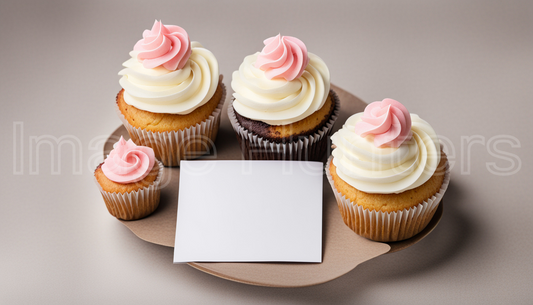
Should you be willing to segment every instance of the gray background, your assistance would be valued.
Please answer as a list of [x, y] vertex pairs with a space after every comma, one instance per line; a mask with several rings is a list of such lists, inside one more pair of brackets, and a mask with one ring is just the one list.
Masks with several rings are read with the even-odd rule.
[[[381, 304], [529, 304], [532, 300], [533, 262], [531, 186], [533, 66], [533, 1], [336, 1], [143, 1], [21, 1], [0, 1], [0, 132], [2, 137], [0, 231], [0, 304], [95, 304], [145, 304], [149, 302], [188, 304], [312, 303]], [[200, 41], [217, 56], [226, 85], [244, 57], [261, 49], [263, 39], [280, 33], [301, 38], [310, 51], [322, 57], [331, 70], [332, 82], [368, 102], [390, 97], [404, 103], [410, 111], [429, 121], [445, 142], [452, 164], [452, 182], [445, 198], [445, 212], [441, 223], [429, 237], [407, 250], [373, 259], [334, 281], [313, 287], [290, 289], [256, 287], [223, 280], [183, 265], [172, 265], [172, 249], [143, 242], [108, 213], [92, 179], [93, 170], [102, 159], [102, 147], [106, 137], [121, 124], [112, 107], [119, 88], [117, 73], [144, 29], [150, 28], [155, 18], [186, 28], [192, 40]], [[493, 166], [519, 170], [511, 175], [497, 175], [488, 170]], [[59, 145], [35, 147], [46, 140], [66, 140], [75, 146]]]

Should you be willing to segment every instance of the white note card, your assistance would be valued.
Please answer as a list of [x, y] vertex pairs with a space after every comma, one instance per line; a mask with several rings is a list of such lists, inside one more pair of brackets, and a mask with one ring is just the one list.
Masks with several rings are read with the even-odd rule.
[[174, 263], [200, 262], [322, 262], [322, 239], [323, 163], [303, 161], [198, 161], [181, 161], [180, 170], [177, 218], [174, 252]]

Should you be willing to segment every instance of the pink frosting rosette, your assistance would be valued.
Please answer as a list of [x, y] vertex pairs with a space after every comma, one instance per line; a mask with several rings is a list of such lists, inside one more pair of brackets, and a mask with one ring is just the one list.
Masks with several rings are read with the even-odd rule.
[[149, 174], [153, 167], [155, 162], [155, 155], [152, 148], [143, 146], [137, 146], [132, 140], [125, 141], [122, 136], [119, 141], [114, 144], [114, 148], [108, 156], [101, 167], [105, 176], [111, 180], [118, 183], [131, 183], [139, 181], [145, 178]]
[[279, 33], [277, 36], [268, 38], [264, 42], [265, 46], [257, 58], [255, 63], [255, 67], [265, 71], [265, 75], [268, 79], [279, 78], [283, 78], [290, 81], [300, 77], [303, 73], [309, 62], [309, 60], [306, 46], [302, 41], [297, 38], [289, 36], [281, 36]]
[[173, 25], [164, 25], [159, 21], [156, 20], [151, 30], [145, 30], [143, 33], [143, 39], [139, 40], [134, 46], [134, 50], [139, 52], [137, 57], [142, 63], [145, 68], [150, 69], [160, 66], [162, 66], [168, 70], [173, 71], [178, 69], [182, 69], [185, 65], [192, 52], [190, 40], [186, 31], [181, 27]]
[[355, 126], [355, 133], [363, 137], [370, 135], [374, 135], [374, 145], [379, 148], [384, 147], [399, 147], [405, 140], [410, 140], [412, 136], [411, 127], [411, 118], [407, 108], [397, 101], [386, 97], [382, 102], [377, 101], [370, 104], [366, 107], [360, 121]]

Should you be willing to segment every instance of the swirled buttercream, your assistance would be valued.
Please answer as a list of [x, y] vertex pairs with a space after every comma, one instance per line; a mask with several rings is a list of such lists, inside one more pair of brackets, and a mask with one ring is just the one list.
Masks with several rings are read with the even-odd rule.
[[435, 131], [428, 123], [415, 114], [410, 114], [412, 138], [406, 141], [398, 147], [375, 147], [373, 134], [362, 137], [356, 133], [356, 125], [362, 121], [363, 113], [357, 113], [348, 118], [344, 126], [331, 137], [333, 144], [337, 147], [332, 151], [333, 162], [337, 169], [337, 173], [341, 179], [357, 189], [369, 193], [381, 193], [385, 194], [398, 193], [418, 187], [427, 181], [434, 173], [440, 161], [440, 146]]
[[147, 68], [143, 65], [147, 59], [140, 59], [141, 51], [135, 50], [130, 52], [131, 58], [122, 64], [125, 68], [118, 73], [122, 76], [119, 82], [124, 90], [124, 101], [128, 104], [142, 110], [157, 113], [188, 114], [209, 101], [216, 91], [219, 80], [219, 72], [218, 63], [213, 53], [205, 49], [200, 43], [192, 41], [191, 46], [191, 54], [180, 70], [170, 70], [160, 65], [153, 68]]
[[308, 52], [309, 61], [299, 78], [289, 81], [282, 78], [269, 78], [264, 71], [256, 66], [260, 52], [245, 57], [237, 72], [233, 72], [231, 85], [234, 91], [234, 98], [233, 107], [239, 114], [250, 119], [264, 122], [271, 125], [286, 125], [296, 122], [305, 118], [321, 108], [326, 100], [330, 90], [330, 76], [328, 68], [321, 58]]
[[265, 71], [265, 75], [268, 79], [279, 78], [283, 78], [289, 82], [302, 75], [309, 61], [307, 49], [304, 43], [297, 38], [289, 36], [281, 36], [279, 33], [277, 36], [269, 38], [264, 41], [265, 46], [258, 56], [255, 63], [255, 67]]
[[126, 141], [121, 137], [119, 141], [113, 145], [114, 148], [108, 156], [101, 167], [104, 174], [107, 178], [115, 182], [124, 184], [136, 182], [142, 180], [149, 174], [153, 167], [155, 162], [155, 156], [152, 148], [143, 146], [138, 146], [130, 140]]
[[395, 100], [387, 98], [380, 102], [373, 102], [366, 107], [360, 121], [355, 126], [355, 133], [363, 137], [365, 137], [370, 134], [374, 136], [374, 146], [381, 147], [389, 146], [398, 148], [404, 141], [411, 139], [411, 120], [409, 112], [402, 104]]
[[134, 50], [139, 52], [137, 57], [142, 63], [145, 68], [150, 69], [161, 65], [165, 68], [172, 71], [178, 69], [182, 69], [185, 65], [191, 53], [191, 44], [187, 33], [182, 27], [171, 25], [164, 26], [161, 22], [156, 20], [151, 30], [145, 30], [143, 33], [143, 39], [139, 40], [134, 46]]

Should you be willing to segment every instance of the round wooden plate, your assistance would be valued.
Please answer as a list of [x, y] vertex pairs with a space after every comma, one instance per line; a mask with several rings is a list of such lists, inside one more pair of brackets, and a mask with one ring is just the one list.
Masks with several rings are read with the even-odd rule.
[[[314, 285], [330, 281], [343, 275], [355, 268], [358, 264], [383, 254], [395, 252], [410, 247], [428, 235], [437, 225], [443, 214], [443, 202], [441, 202], [432, 220], [424, 230], [412, 238], [403, 241], [391, 243], [381, 243], [368, 240], [357, 235], [346, 226], [341, 218], [332, 190], [324, 176], [323, 195], [323, 263], [188, 263], [192, 267], [215, 276], [234, 281], [253, 285], [277, 287], [300, 287]], [[137, 236], [143, 240], [156, 244], [170, 247], [174, 247], [174, 243], [176, 226], [179, 184], [179, 167], [172, 168], [166, 167], [163, 175], [160, 205], [156, 211], [146, 218], [134, 221], [120, 221]], [[226, 106], [222, 113], [221, 125], [215, 144], [215, 148], [211, 154], [202, 157], [202, 159], [231, 160], [243, 160], [236, 137], [227, 117]], [[349, 116], [355, 113], [363, 111], [366, 104], [355, 96], [340, 88], [332, 85], [332, 89], [338, 94], [341, 101], [341, 111], [334, 129], [339, 129]], [[121, 126], [112, 133], [104, 146], [104, 159], [111, 150], [114, 143], [122, 136], [128, 140], [129, 136], [125, 128]], [[328, 151], [324, 157], [323, 162], [330, 155]]]

